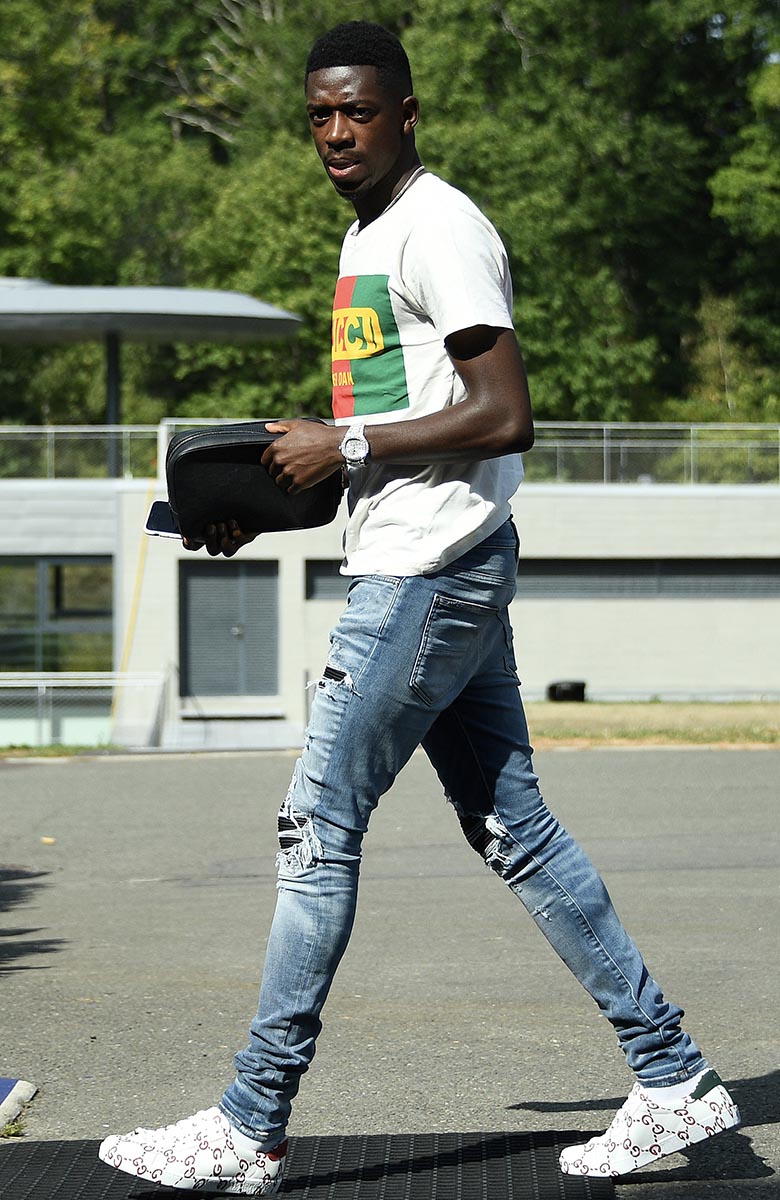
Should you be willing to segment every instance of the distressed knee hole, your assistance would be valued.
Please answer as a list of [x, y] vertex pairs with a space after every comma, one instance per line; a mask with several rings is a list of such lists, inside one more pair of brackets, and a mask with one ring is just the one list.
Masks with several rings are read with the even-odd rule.
[[512, 866], [512, 854], [513, 842], [505, 826], [495, 811], [484, 814], [466, 813], [452, 798], [447, 796], [454, 807], [466, 839], [472, 847], [484, 860], [488, 867], [504, 878], [509, 872]]
[[280, 810], [278, 817], [278, 836], [280, 849], [277, 855], [277, 865], [280, 873], [297, 874], [306, 870], [322, 857], [322, 846], [314, 831], [312, 816], [296, 812], [288, 795]]
[[327, 691], [333, 688], [344, 687], [348, 689], [351, 693], [357, 694], [355, 688], [353, 679], [349, 672], [332, 662], [328, 662], [317, 685], [320, 690]]

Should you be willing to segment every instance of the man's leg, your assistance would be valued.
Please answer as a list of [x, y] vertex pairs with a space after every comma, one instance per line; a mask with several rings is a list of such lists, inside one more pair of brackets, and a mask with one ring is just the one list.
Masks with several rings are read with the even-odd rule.
[[[521, 900], [556, 952], [590, 993], [614, 1028], [629, 1065], [640, 1082], [631, 1097], [633, 1116], [622, 1110], [605, 1139], [564, 1152], [562, 1169], [575, 1173], [620, 1174], [738, 1122], [737, 1109], [681, 1024], [682, 1010], [667, 1001], [647, 969], [637, 948], [621, 924], [603, 883], [588, 857], [545, 806], [534, 774], [526, 722], [516, 680], [509, 676], [503, 656], [469, 683], [455, 702], [437, 718], [423, 742], [471, 845]], [[682, 1115], [665, 1111], [672, 1097], [677, 1107], [702, 1079], [709, 1081], [704, 1093]], [[653, 1103], [651, 1124], [643, 1120]], [[640, 1141], [632, 1141], [632, 1122]], [[659, 1091], [669, 1102], [656, 1102]], [[649, 1128], [647, 1147], [641, 1140]]]
[[279, 1161], [290, 1105], [313, 1055], [322, 1005], [352, 928], [362, 838], [374, 807], [442, 709], [461, 691], [475, 667], [508, 637], [500, 613], [507, 601], [508, 582], [491, 568], [506, 557], [505, 537], [499, 546], [488, 544], [469, 555], [469, 563], [488, 572], [463, 584], [456, 569], [442, 576], [405, 578], [365, 577], [351, 585], [348, 607], [334, 633], [327, 665], [318, 685], [305, 745], [280, 815], [279, 898], [268, 947], [257, 1016], [251, 1025], [250, 1044], [236, 1057], [237, 1075], [218, 1107], [162, 1130], [142, 1130], [104, 1141], [100, 1157], [120, 1169], [183, 1188], [207, 1187], [232, 1193], [268, 1194], [282, 1182]]
[[399, 605], [411, 623], [414, 619], [405, 579], [361, 579], [351, 588], [349, 606], [333, 634], [327, 664], [316, 688], [305, 743], [279, 816], [278, 899], [266, 953], [257, 1013], [250, 1027], [249, 1045], [236, 1056], [237, 1075], [219, 1105], [234, 1126], [269, 1145], [282, 1137], [301, 1078], [311, 1062], [320, 1028], [320, 1013], [352, 930], [356, 906], [362, 842], [373, 809], [420, 741], [431, 716], [397, 696], [398, 665], [408, 658], [395, 634], [390, 642], [387, 633], [399, 623]]
[[496, 645], [506, 648], [507, 636], [496, 593], [506, 599], [506, 546], [513, 548], [513, 537], [506, 531], [473, 552], [467, 561], [482, 568], [503, 564], [497, 574], [464, 583], [462, 565], [430, 577], [358, 579], [351, 588], [347, 609], [333, 635], [328, 662], [317, 689], [305, 745], [280, 815], [279, 898], [268, 947], [257, 1015], [251, 1026], [249, 1046], [236, 1057], [237, 1076], [219, 1106], [234, 1126], [272, 1146], [283, 1134], [299, 1083], [313, 1056], [320, 1025], [319, 1015], [348, 939], [354, 917], [362, 839], [373, 809], [435, 720], [436, 714], [462, 688], [481, 658], [492, 656]]

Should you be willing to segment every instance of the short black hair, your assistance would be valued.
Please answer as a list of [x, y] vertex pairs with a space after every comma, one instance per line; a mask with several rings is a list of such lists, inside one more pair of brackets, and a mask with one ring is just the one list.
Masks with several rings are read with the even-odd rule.
[[316, 40], [308, 56], [306, 67], [306, 80], [312, 72], [339, 66], [371, 66], [376, 69], [384, 86], [399, 92], [405, 97], [412, 94], [413, 88], [410, 64], [406, 53], [399, 39], [382, 25], [373, 22], [356, 20], [339, 24]]

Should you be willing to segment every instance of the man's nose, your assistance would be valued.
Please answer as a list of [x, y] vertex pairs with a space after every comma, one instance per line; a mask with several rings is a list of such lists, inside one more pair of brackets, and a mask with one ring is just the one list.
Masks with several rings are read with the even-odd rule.
[[327, 133], [327, 139], [328, 144], [334, 146], [352, 143], [354, 139], [350, 122], [343, 113], [335, 112], [328, 124]]

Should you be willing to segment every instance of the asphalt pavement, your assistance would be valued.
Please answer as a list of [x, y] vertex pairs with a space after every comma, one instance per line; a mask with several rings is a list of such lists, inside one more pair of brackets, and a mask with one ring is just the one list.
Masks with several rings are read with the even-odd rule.
[[[0, 1075], [29, 1079], [41, 1089], [24, 1116], [26, 1139], [100, 1138], [110, 1131], [167, 1123], [215, 1102], [232, 1076], [232, 1054], [241, 1047], [252, 1015], [275, 890], [276, 810], [286, 790], [294, 758], [282, 753], [82, 757], [58, 761], [0, 761]], [[298, 1098], [291, 1133], [314, 1134], [603, 1129], [632, 1084], [607, 1022], [557, 959], [522, 907], [469, 849], [424, 757], [416, 755], [380, 806], [367, 836], [357, 926], [325, 1011], [317, 1057]], [[629, 1178], [616, 1189], [623, 1200], [780, 1197], [780, 1044], [778, 924], [780, 750], [656, 749], [540, 752], [535, 759], [548, 803], [595, 859], [620, 913], [666, 993], [686, 1009], [686, 1025], [730, 1087], [743, 1112], [744, 1126]]]

